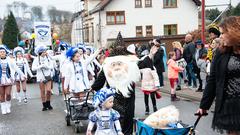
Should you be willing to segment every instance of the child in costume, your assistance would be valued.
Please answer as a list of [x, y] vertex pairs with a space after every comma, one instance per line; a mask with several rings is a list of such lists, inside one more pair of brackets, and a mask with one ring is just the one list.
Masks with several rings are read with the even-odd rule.
[[[21, 47], [17, 47], [14, 49], [15, 61], [15, 62], [19, 69], [23, 72], [26, 77], [29, 73], [30, 77], [33, 77], [33, 75], [29, 67], [29, 65], [27, 59], [23, 57], [24, 53], [24, 49]], [[26, 88], [26, 84], [27, 78], [22, 78], [24, 77], [16, 73], [15, 76], [16, 85], [17, 93], [17, 98], [20, 103], [21, 101], [21, 95], [20, 97], [21, 85], [24, 93], [24, 103], [25, 103], [29, 102], [27, 100]]]
[[121, 128], [120, 122], [119, 121], [120, 115], [116, 110], [112, 109], [113, 105], [114, 96], [115, 94], [115, 90], [111, 88], [103, 88], [97, 92], [94, 98], [94, 100], [93, 104], [97, 109], [89, 115], [89, 124], [87, 130], [87, 135], [92, 135], [91, 131], [92, 131], [93, 128], [95, 123], [97, 124], [97, 129], [95, 133], [95, 135], [123, 135]]
[[[145, 106], [146, 112], [145, 110], [145, 115], [149, 115], [149, 95], [150, 95], [152, 102], [153, 107], [153, 111], [155, 112], [157, 111], [156, 98], [156, 97], [159, 93], [156, 91], [159, 90], [160, 85], [158, 75], [156, 70], [152, 63], [148, 63], [148, 67], [140, 70], [142, 74], [141, 81], [141, 89], [144, 93], [144, 98]], [[141, 58], [143, 59], [146, 57]]]
[[79, 49], [77, 48], [71, 48], [67, 51], [66, 55], [69, 60], [68, 64], [66, 66], [66, 71], [69, 72], [65, 74], [64, 90], [66, 94], [69, 88], [70, 93], [71, 92], [75, 94], [73, 95], [80, 97], [81, 100], [85, 95], [84, 89], [85, 90], [90, 88], [90, 83], [88, 77], [87, 68], [90, 63], [95, 59], [98, 54], [99, 54], [100, 50], [96, 51], [89, 59], [85, 60], [83, 60], [83, 58], [79, 52]]

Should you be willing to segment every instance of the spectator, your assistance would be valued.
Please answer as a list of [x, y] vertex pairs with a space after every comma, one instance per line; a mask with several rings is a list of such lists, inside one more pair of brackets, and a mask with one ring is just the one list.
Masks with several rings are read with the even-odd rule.
[[208, 63], [207, 58], [207, 54], [205, 54], [207, 53], [203, 54], [197, 62], [197, 66], [199, 67], [200, 71], [200, 78], [202, 81], [202, 90], [204, 90], [206, 85], [207, 73], [207, 65]]
[[212, 125], [213, 129], [216, 129], [222, 133], [226, 132], [230, 135], [240, 135], [240, 112], [239, 114], [240, 106], [240, 88], [239, 90], [240, 82], [240, 47], [239, 49], [240, 41], [240, 17], [229, 17], [224, 20], [220, 25], [221, 36], [220, 37], [223, 43], [216, 52], [216, 54], [212, 62], [210, 74], [200, 105], [200, 109], [196, 112], [202, 115], [207, 112], [210, 108], [215, 98], [216, 98], [215, 103], [215, 108], [213, 120]]
[[[187, 34], [185, 37], [185, 42], [183, 54], [183, 57], [187, 63], [187, 67], [186, 67], [188, 79], [188, 86], [193, 88], [197, 88], [196, 75], [195, 77], [194, 69], [194, 65], [193, 65], [195, 60], [194, 58], [196, 50], [194, 43], [192, 42], [192, 38], [193, 39], [191, 34]], [[192, 87], [192, 83], [193, 81], [193, 85]]]
[[[154, 65], [157, 71], [158, 77], [159, 77], [160, 87], [163, 87], [164, 85], [164, 81], [163, 72], [165, 72], [164, 65], [163, 61], [164, 51], [162, 47], [159, 47], [158, 51], [157, 52], [154, 56]], [[159, 46], [160, 46], [161, 42], [160, 39], [155, 39], [154, 41], [154, 45]]]
[[[176, 57], [176, 61], [181, 60], [182, 59], [183, 49], [183, 48], [180, 42], [176, 41], [172, 43], [173, 47], [173, 51], [175, 52]], [[186, 74], [185, 76], [185, 72], [179, 72], [178, 80], [178, 84], [176, 90], [181, 90], [181, 83], [182, 77], [185, 81]]]
[[197, 65], [198, 60], [204, 55], [202, 54], [207, 54], [207, 51], [205, 47], [204, 46], [204, 45], [201, 40], [198, 40], [195, 42], [196, 46], [196, 51], [195, 55], [194, 68], [197, 75], [197, 79], [199, 80], [199, 88], [195, 91], [197, 92], [201, 92], [203, 91], [202, 86], [202, 81], [200, 75], [200, 69]]
[[174, 84], [177, 84], [178, 78], [178, 74], [179, 72], [184, 70], [184, 69], [178, 66], [175, 60], [176, 58], [175, 52], [169, 52], [169, 59], [167, 63], [168, 65], [168, 77], [170, 82], [171, 92], [171, 101], [178, 101], [181, 99], [177, 98], [175, 90], [175, 86], [177, 86]]

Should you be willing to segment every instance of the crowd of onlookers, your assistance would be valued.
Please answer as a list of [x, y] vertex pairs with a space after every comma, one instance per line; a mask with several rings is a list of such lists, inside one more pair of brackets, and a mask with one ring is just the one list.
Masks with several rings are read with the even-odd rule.
[[[159, 77], [160, 87], [164, 87], [164, 78], [163, 73], [168, 70], [167, 65], [167, 59], [173, 59], [179, 67], [184, 69], [178, 71], [178, 77], [174, 78], [176, 83], [175, 85], [170, 85], [173, 86], [175, 90], [180, 90], [183, 88], [189, 88], [195, 90], [198, 92], [202, 92], [205, 88], [206, 83], [206, 79], [210, 72], [210, 65], [214, 55], [215, 55], [216, 48], [220, 45], [220, 38], [219, 40], [220, 33], [217, 27], [215, 26], [208, 29], [210, 42], [208, 44], [204, 44], [201, 39], [193, 41], [193, 35], [189, 34], [185, 35], [185, 43], [181, 45], [181, 42], [176, 41], [172, 42], [172, 46], [173, 50], [169, 52], [167, 57], [166, 52], [165, 44], [161, 43], [160, 39], [154, 40], [155, 41], [150, 41], [148, 45], [139, 46], [139, 44], [136, 45], [137, 49], [137, 53], [140, 58], [148, 54], [151, 46], [158, 41], [161, 46], [156, 54], [155, 54], [153, 62]], [[174, 59], [170, 57], [174, 54]], [[170, 83], [171, 84], [171, 80]]]

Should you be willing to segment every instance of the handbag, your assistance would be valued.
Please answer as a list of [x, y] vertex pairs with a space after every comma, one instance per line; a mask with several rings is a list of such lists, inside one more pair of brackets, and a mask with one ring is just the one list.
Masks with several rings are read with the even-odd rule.
[[[44, 79], [43, 83], [45, 84], [52, 80], [52, 77], [50, 75], [46, 76], [45, 75], [42, 69], [41, 70], [44, 77]], [[40, 56], [39, 58], [39, 65], [40, 63]], [[49, 60], [48, 59], [48, 61], [49, 61]]]
[[187, 65], [187, 63], [184, 58], [180, 58], [182, 59], [176, 61], [176, 63], [177, 63], [179, 67], [185, 68]]

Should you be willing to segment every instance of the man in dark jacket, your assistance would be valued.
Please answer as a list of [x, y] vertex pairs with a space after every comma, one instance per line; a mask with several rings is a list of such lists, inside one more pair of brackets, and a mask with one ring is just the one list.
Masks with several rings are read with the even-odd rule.
[[[163, 61], [164, 51], [162, 47], [160, 47], [157, 52], [154, 56], [154, 65], [157, 71], [158, 77], [159, 77], [160, 87], [163, 87], [164, 85], [164, 81], [163, 72], [165, 72], [164, 64]], [[154, 42], [154, 44], [160, 46], [161, 42], [160, 39], [155, 39]]]
[[[191, 34], [187, 34], [185, 37], [185, 42], [183, 54], [183, 57], [187, 63], [187, 67], [186, 67], [188, 79], [188, 85], [191, 86], [192, 86], [192, 88], [197, 88], [196, 76], [195, 75], [194, 71], [195, 55], [196, 49], [195, 45], [192, 41], [192, 36]], [[193, 87], [192, 85], [192, 80], [193, 82]]]

